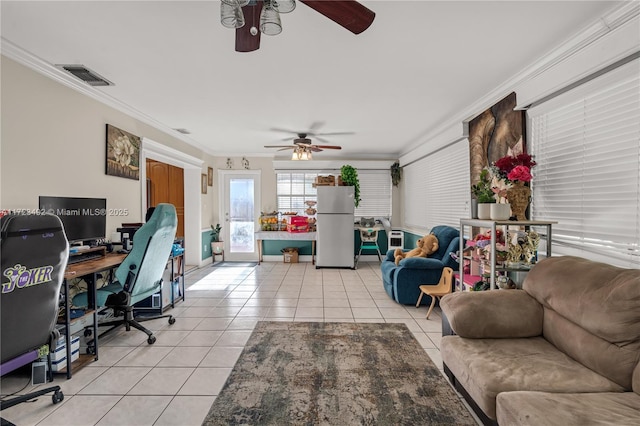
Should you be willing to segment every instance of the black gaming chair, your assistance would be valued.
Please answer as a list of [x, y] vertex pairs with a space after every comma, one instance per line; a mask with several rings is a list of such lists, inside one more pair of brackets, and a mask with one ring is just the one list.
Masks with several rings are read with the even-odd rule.
[[[1, 288], [0, 292], [1, 316], [1, 351], [0, 375], [4, 375], [36, 360], [55, 350], [58, 334], [55, 327], [58, 314], [59, 297], [68, 258], [69, 246], [60, 220], [57, 216], [49, 214], [40, 215], [8, 215], [0, 218], [0, 228]], [[0, 411], [50, 392], [54, 392], [52, 397], [54, 405], [65, 397], [58, 386], [53, 386], [14, 398], [0, 402]], [[2, 424], [12, 424], [3, 419]], [[50, 372], [48, 379], [53, 379]], [[51, 365], [49, 361], [49, 373]]]

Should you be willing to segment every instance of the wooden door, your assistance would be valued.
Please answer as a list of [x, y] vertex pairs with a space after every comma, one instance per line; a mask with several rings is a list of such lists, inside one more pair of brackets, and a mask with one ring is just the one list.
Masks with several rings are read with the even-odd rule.
[[147, 159], [146, 166], [147, 172], [149, 206], [154, 206], [160, 203], [172, 203], [176, 208], [178, 222], [176, 236], [181, 238], [184, 237], [184, 169], [164, 163], [155, 160]]

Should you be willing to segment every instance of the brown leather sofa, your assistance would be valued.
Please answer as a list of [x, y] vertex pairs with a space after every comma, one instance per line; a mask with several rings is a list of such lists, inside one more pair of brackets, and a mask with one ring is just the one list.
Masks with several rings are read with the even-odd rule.
[[451, 329], [454, 335], [442, 336], [441, 353], [446, 373], [453, 384], [466, 398], [485, 424], [518, 425], [586, 425], [595, 424], [640, 425], [640, 269], [624, 269], [576, 257], [564, 256], [542, 260], [528, 273], [521, 290], [499, 290], [480, 292], [458, 292], [442, 297], [443, 329]]

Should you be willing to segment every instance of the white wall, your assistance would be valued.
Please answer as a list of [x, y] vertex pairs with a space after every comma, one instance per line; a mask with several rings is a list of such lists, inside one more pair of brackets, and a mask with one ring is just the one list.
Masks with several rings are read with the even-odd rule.
[[196, 158], [206, 160], [202, 172], [206, 173], [206, 161], [211, 158], [188, 144], [48, 78], [3, 56], [1, 66], [1, 89], [2, 121], [0, 153], [0, 209], [37, 209], [39, 195], [88, 197], [106, 197], [108, 209], [128, 209], [128, 216], [107, 216], [107, 237], [123, 222], [139, 222], [144, 220], [141, 181], [105, 175], [105, 127], [107, 123], [139, 136], [147, 138]]

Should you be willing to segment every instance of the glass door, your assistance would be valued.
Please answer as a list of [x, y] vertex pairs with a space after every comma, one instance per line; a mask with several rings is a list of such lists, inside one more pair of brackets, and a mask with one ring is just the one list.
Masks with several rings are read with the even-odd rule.
[[257, 229], [256, 224], [259, 216], [260, 194], [260, 171], [235, 171], [223, 171], [224, 177], [224, 189], [223, 193], [224, 199], [220, 204], [223, 208], [221, 215], [224, 221], [222, 234], [224, 243], [225, 261], [255, 261], [258, 257], [254, 233]]

